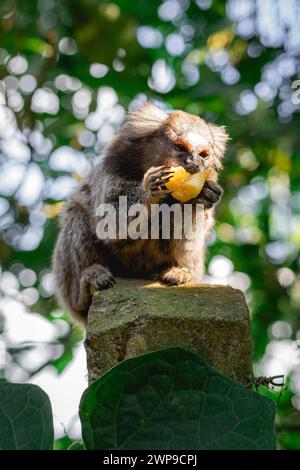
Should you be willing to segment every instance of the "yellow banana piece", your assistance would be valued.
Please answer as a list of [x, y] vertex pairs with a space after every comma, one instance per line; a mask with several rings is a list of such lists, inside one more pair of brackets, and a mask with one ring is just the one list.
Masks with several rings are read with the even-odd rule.
[[203, 187], [205, 182], [210, 174], [210, 170], [205, 170], [192, 174], [188, 173], [183, 167], [180, 166], [176, 167], [170, 167], [174, 174], [166, 184], [167, 189], [171, 191], [172, 196], [179, 201], [184, 203], [198, 196], [201, 191]]

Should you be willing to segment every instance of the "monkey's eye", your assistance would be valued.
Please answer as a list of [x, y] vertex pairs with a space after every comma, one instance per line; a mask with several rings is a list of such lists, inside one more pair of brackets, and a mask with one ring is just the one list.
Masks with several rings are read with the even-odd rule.
[[187, 151], [186, 147], [182, 144], [176, 144], [176, 149], [180, 152], [187, 152]]
[[209, 155], [209, 150], [207, 149], [203, 149], [199, 154], [200, 157], [203, 158], [207, 158]]

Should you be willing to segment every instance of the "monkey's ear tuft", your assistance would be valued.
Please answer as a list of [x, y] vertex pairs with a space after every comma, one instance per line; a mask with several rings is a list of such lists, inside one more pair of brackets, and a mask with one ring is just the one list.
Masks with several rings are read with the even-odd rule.
[[220, 159], [224, 154], [226, 149], [226, 145], [229, 139], [229, 136], [226, 130], [225, 126], [219, 126], [211, 124], [209, 124], [209, 128], [211, 133], [212, 143], [213, 149], [216, 156]]
[[141, 107], [136, 110], [129, 113], [125, 126], [127, 132], [129, 132], [132, 138], [137, 138], [142, 137], [157, 130], [165, 120], [169, 116], [164, 111], [150, 102], [147, 102]]

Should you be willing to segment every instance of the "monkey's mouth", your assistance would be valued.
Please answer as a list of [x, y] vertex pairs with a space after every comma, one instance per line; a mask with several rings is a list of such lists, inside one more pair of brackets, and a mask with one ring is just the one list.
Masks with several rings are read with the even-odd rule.
[[200, 168], [196, 163], [192, 162], [184, 162], [182, 165], [185, 170], [189, 173], [192, 174], [196, 173], [200, 171]]
[[200, 169], [199, 165], [192, 161], [188, 160], [183, 160], [185, 159], [180, 160], [174, 159], [168, 159], [165, 163], [165, 167], [179, 166], [183, 167], [188, 173], [192, 174], [196, 173], [200, 171]]

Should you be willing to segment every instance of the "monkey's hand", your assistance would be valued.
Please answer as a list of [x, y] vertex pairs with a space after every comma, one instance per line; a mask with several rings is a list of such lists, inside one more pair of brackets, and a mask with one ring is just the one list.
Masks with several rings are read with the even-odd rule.
[[160, 279], [161, 282], [166, 285], [171, 286], [175, 286], [187, 283], [193, 281], [193, 274], [188, 268], [180, 267], [173, 267], [168, 270], [169, 271], [164, 272]]
[[87, 289], [92, 294], [99, 290], [107, 289], [113, 286], [116, 282], [113, 276], [110, 272], [108, 268], [99, 264], [95, 264], [84, 270], [82, 275], [81, 282], [81, 287]]
[[171, 191], [167, 189], [165, 185], [173, 175], [174, 172], [164, 166], [159, 166], [157, 167], [151, 167], [145, 174], [143, 179], [142, 186], [144, 190], [147, 202], [154, 203], [158, 203], [162, 201], [169, 195]]
[[220, 200], [223, 193], [223, 191], [221, 187], [216, 183], [212, 181], [208, 180], [207, 180], [204, 185], [202, 190], [198, 196], [191, 201], [190, 202], [201, 204], [203, 204], [205, 209], [209, 209], [217, 204]]

